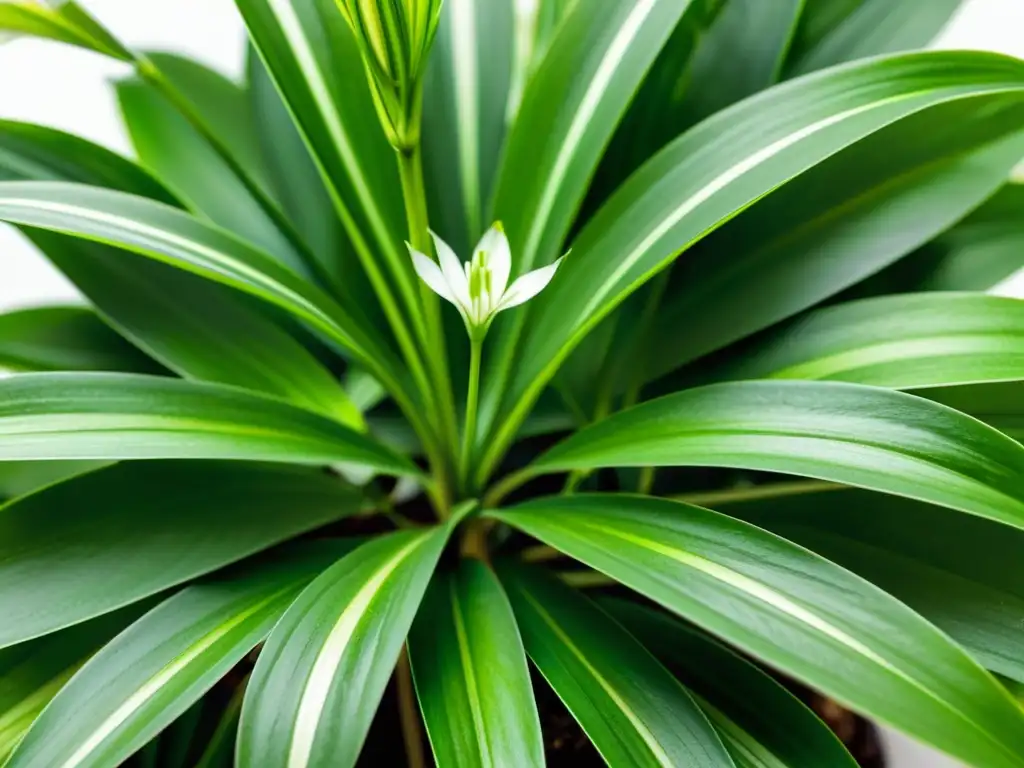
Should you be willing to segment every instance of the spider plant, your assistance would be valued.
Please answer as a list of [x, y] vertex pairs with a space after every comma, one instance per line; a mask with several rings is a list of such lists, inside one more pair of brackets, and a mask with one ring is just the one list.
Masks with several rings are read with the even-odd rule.
[[791, 680], [979, 768], [1024, 767], [1024, 712], [1012, 693], [1024, 679], [1024, 446], [1024, 304], [987, 292], [1024, 262], [1024, 189], [1008, 181], [1024, 150], [1024, 62], [988, 53], [920, 51], [958, 7], [958, 0], [445, 0], [236, 0], [253, 46], [244, 85], [179, 56], [133, 50], [75, 2], [0, 2], [0, 28], [120, 59], [130, 71], [115, 87], [137, 162], [65, 133], [27, 123], [0, 122], [0, 219], [17, 227], [81, 290], [89, 305], [37, 307], [0, 315], [0, 363], [15, 372], [0, 387], [0, 746], [8, 768], [139, 765], [259, 768], [388, 764], [507, 767], [602, 759], [610, 765], [829, 768], [855, 765], [842, 743], [785, 686]]

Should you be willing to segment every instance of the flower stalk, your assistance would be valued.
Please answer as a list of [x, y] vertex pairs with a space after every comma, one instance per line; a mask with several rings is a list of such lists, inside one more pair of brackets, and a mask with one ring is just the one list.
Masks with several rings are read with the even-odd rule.
[[482, 347], [489, 328], [499, 313], [524, 303], [540, 293], [554, 278], [562, 259], [522, 276], [509, 284], [512, 268], [511, 247], [502, 226], [499, 221], [485, 233], [476, 247], [470, 260], [462, 264], [451, 248], [440, 237], [432, 233], [439, 264], [409, 243], [409, 249], [415, 270], [429, 289], [456, 307], [462, 318], [470, 340], [471, 350], [464, 429], [459, 457], [459, 476], [463, 492], [469, 493], [473, 490], [471, 476], [475, 455]]
[[468, 493], [470, 489], [466, 487], [471, 476], [471, 464], [476, 435], [481, 363], [483, 341], [483, 337], [470, 337], [470, 356], [465, 415], [465, 421], [459, 466], [459, 478], [464, 490]]

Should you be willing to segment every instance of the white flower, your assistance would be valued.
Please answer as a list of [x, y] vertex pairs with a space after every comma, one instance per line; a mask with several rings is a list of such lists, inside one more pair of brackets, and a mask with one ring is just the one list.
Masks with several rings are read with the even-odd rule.
[[511, 254], [508, 240], [499, 221], [486, 232], [474, 251], [472, 259], [463, 265], [453, 251], [442, 239], [431, 232], [441, 266], [409, 245], [415, 270], [422, 280], [437, 294], [454, 305], [460, 313], [471, 336], [482, 339], [495, 315], [504, 310], [520, 305], [537, 295], [551, 282], [564, 256], [546, 267], [527, 273], [508, 285], [511, 269]]

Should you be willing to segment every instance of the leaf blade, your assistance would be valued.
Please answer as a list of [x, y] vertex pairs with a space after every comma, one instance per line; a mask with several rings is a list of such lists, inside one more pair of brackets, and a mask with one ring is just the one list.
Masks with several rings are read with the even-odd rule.
[[637, 406], [583, 429], [542, 455], [533, 466], [536, 471], [583, 469], [601, 466], [716, 466], [763, 470], [813, 477], [919, 499], [1019, 527], [1024, 526], [1024, 447], [994, 430], [952, 409], [903, 393], [840, 382], [758, 381], [725, 383], [681, 392]]
[[416, 690], [436, 762], [440, 767], [465, 765], [494, 766], [513, 765], [544, 766], [544, 756], [540, 725], [521, 639], [508, 600], [497, 580], [484, 565], [465, 560], [454, 573], [435, 573], [409, 637], [409, 650]]
[[544, 499], [492, 514], [607, 574], [728, 641], [855, 708], [974, 764], [1020, 766], [1023, 712], [1003, 689], [953, 642], [899, 602], [850, 573], [785, 540], [712, 511], [648, 497], [593, 494]]
[[[1024, 304], [1013, 299], [971, 293], [924, 293], [880, 297], [839, 304], [812, 312], [750, 349], [744, 360], [726, 366], [722, 374], [728, 379], [802, 379], [843, 381], [900, 389], [915, 389], [1024, 380]], [[884, 332], [878, 323], [882, 316], [891, 320]]]
[[121, 763], [186, 710], [266, 636], [289, 604], [309, 580], [354, 547], [354, 542], [316, 542], [326, 546], [300, 546], [284, 550], [262, 564], [244, 566], [187, 588], [167, 599], [110, 642], [78, 672], [49, 705], [11, 757], [10, 766], [52, 765], [70, 767]]
[[609, 764], [656, 766], [690, 765], [731, 767], [733, 763], [718, 737], [685, 689], [631, 636], [590, 600], [541, 572], [507, 563], [499, 564], [499, 574], [506, 587], [530, 657]]
[[49, 371], [64, 370], [151, 373], [160, 373], [161, 367], [127, 343], [88, 308], [74, 306], [51, 306], [33, 308], [0, 314], [0, 367], [21, 371]]
[[341, 423], [278, 400], [231, 387], [165, 378], [123, 374], [82, 374], [45, 373], [20, 375], [0, 380], [0, 460], [191, 458], [222, 458], [316, 464], [350, 462], [383, 471], [419, 474], [412, 463]]
[[[839, 740], [817, 716], [770, 676], [711, 638], [660, 612], [620, 599], [601, 600], [601, 605], [677, 675], [694, 694], [738, 764], [755, 768], [782, 766], [789, 768], [811, 768], [824, 765], [853, 768], [855, 762]], [[760, 763], [750, 755], [764, 755]]]
[[[0, 521], [4, 531], [0, 604], [9, 620], [0, 629], [0, 647], [6, 647], [102, 615], [224, 566], [361, 509], [359, 492], [333, 478], [293, 468], [211, 462], [142, 462], [117, 465], [58, 484], [4, 506]], [[143, 517], [136, 513], [141, 507], [150, 511]]]
[[244, 698], [236, 759], [237, 766], [283, 766], [354, 765], [373, 716], [448, 534], [447, 528], [432, 531], [391, 533], [362, 546], [317, 578], [293, 603], [269, 638], [254, 671]]
[[[1024, 97], [1024, 66], [999, 57], [930, 52], [857, 63], [777, 86], [710, 118], [664, 149], [629, 179], [590, 221], [573, 243], [573, 254], [531, 311], [515, 373], [511, 379], [501, 407], [505, 418], [483, 470], [488, 470], [537, 395], [567, 355], [599, 321], [686, 248], [777, 187], [879, 128], [931, 107], [988, 94], [997, 99], [1011, 95], [1016, 104]], [[768, 111], [773, 115], [771, 131], [763, 130]]]
[[934, 506], [864, 491], [838, 488], [832, 491], [776, 501], [751, 501], [723, 505], [723, 511], [781, 535], [816, 552], [871, 581], [905, 603], [947, 633], [989, 669], [1017, 680], [1024, 678], [1024, 669], [1016, 639], [1024, 614], [1024, 586], [1014, 565], [1024, 551], [1024, 539], [1020, 532]]
[[379, 345], [374, 335], [326, 295], [266, 255], [226, 232], [164, 205], [128, 194], [57, 182], [0, 182], [0, 218], [9, 222], [51, 230], [117, 246], [238, 289], [289, 311], [355, 354], [398, 397], [403, 391], [401, 369], [390, 350]]

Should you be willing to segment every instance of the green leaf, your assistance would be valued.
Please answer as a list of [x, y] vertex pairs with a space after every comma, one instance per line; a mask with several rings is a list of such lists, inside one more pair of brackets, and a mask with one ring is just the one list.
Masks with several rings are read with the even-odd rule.
[[1003, 381], [1024, 380], [1024, 302], [1014, 299], [967, 293], [923, 293], [872, 298], [823, 308], [808, 314], [745, 350], [742, 356], [713, 374], [717, 378], [740, 379], [800, 379], [835, 380], [901, 389], [911, 389]]
[[506, 128], [506, 113], [514, 53], [513, 44], [514, 0], [493, 0], [484, 4], [470, 0], [447, 0], [443, 5], [424, 86], [423, 153], [432, 217], [431, 226], [460, 254], [469, 254], [490, 223], [486, 218]]
[[793, 695], [766, 673], [706, 635], [662, 613], [619, 599], [602, 601], [601, 605], [683, 681], [718, 731], [737, 764], [748, 768], [855, 768], [855, 761], [828, 727]]
[[118, 465], [66, 481], [6, 505], [0, 518], [0, 608], [6, 620], [0, 628], [0, 648], [21, 642], [123, 607], [360, 510], [361, 498], [355, 489], [325, 474], [295, 468], [214, 462], [144, 462]]
[[134, 55], [130, 52], [76, 2], [64, 2], [53, 8], [33, 0], [8, 0], [0, 4], [0, 32], [27, 35], [69, 44], [128, 62], [134, 61]]
[[304, 346], [251, 303], [226, 287], [160, 263], [143, 260], [108, 248], [37, 230], [30, 236], [62, 270], [101, 307], [113, 309], [119, 325], [142, 348], [186, 378], [236, 386], [287, 399], [297, 405], [324, 413], [358, 430], [364, 428], [362, 417], [335, 377]]
[[276, 399], [225, 386], [165, 378], [122, 374], [41, 373], [20, 375], [0, 380], [0, 460], [199, 458], [271, 461], [306, 464], [350, 463], [398, 474], [419, 474], [414, 465], [364, 435], [326, 417]]
[[[975, 101], [957, 101], [908, 117], [836, 154], [747, 210], [698, 245], [676, 265], [672, 288], [655, 325], [657, 330], [649, 377], [656, 377], [804, 310], [907, 256], [966, 215], [1002, 185], [1008, 171], [1024, 152], [1024, 135], [1018, 130], [1024, 119], [1024, 104], [1002, 105], [996, 97], [990, 114], [978, 115]], [[688, 326], [687, 334], [669, 333], [682, 322]]]
[[688, 6], [690, 1], [646, 0], [633, 4], [618, 4], [597, 15], [584, 3], [575, 4], [558, 26], [542, 65], [527, 84], [522, 104], [508, 138], [496, 185], [494, 210], [503, 221], [513, 245], [514, 272], [521, 273], [552, 261], [561, 252], [562, 244], [603, 151], [637, 87]]
[[38, 639], [0, 650], [0, 761], [4, 761], [43, 709], [85, 661], [100, 647], [142, 613], [142, 609], [136, 605]]
[[370, 277], [382, 258], [410, 307], [418, 295], [418, 286], [401, 236], [406, 230], [403, 205], [393, 149], [388, 145], [375, 113], [357, 45], [334, 0], [235, 0], [252, 40], [317, 161], [335, 207]]
[[62, 370], [160, 373], [162, 368], [125, 341], [89, 309], [75, 306], [47, 306], [0, 314], [0, 367], [18, 371], [49, 371]]
[[0, 502], [4, 502], [26, 494], [37, 489], [62, 481], [68, 478], [104, 467], [109, 462], [97, 461], [6, 461], [0, 463]]
[[697, 507], [649, 497], [605, 495], [577, 495], [540, 499], [494, 515], [604, 573], [771, 665], [861, 712], [974, 765], [1017, 767], [1024, 764], [1024, 712], [986, 672], [942, 633], [892, 597], [845, 570], [796, 545], [746, 523]]
[[316, 257], [333, 293], [348, 307], [360, 307], [368, 317], [380, 319], [381, 315], [368, 281], [349, 240], [319, 171], [284, 102], [255, 50], [250, 48], [247, 58], [248, 86], [246, 96], [261, 155], [266, 162], [271, 187], [290, 221]]
[[[140, 162], [164, 181], [191, 210], [247, 240], [300, 274], [305, 274], [305, 262], [244, 183], [210, 143], [175, 107], [158, 89], [137, 77], [120, 80], [115, 87], [122, 116]], [[220, 121], [237, 125], [250, 118], [245, 91], [219, 74], [186, 59], [159, 54], [155, 61], [162, 71], [177, 71], [188, 67], [190, 78], [174, 77], [177, 82], [182, 81], [208, 103], [207, 109], [227, 114]], [[254, 144], [251, 127], [244, 134], [226, 137], [225, 145], [247, 147]], [[255, 147], [245, 154], [259, 158]]]
[[490, 468], [539, 392], [579, 341], [621, 302], [688, 247], [779, 186], [869, 134], [913, 114], [961, 99], [984, 112], [995, 107], [1014, 108], [1024, 101], [1024, 63], [990, 54], [934, 52], [895, 57], [842, 67], [771, 88], [707, 120], [661, 151], [622, 186], [581, 232], [557, 279], [536, 299], [504, 403], [504, 417], [481, 474]]
[[961, 4], [963, 0], [932, 0], [923, 3], [918, 0], [807, 0], [787, 66], [787, 75], [792, 76], [873, 55], [911, 50], [923, 47], [934, 38]]
[[[591, 183], [577, 225], [584, 223], [620, 184], [644, 162], [693, 123], [691, 91], [707, 87], [713, 89], [714, 77], [710, 85], [693, 77], [694, 57], [713, 23], [721, 16], [724, 9], [742, 5], [746, 0], [699, 0], [690, 3], [644, 78], [615, 131]], [[704, 46], [707, 64], [714, 68], [713, 53], [717, 46]], [[742, 58], [733, 56], [734, 63]]]
[[217, 72], [187, 57], [165, 52], [147, 51], [145, 55], [147, 62], [155, 67], [201, 120], [230, 153], [233, 161], [242, 168], [264, 193], [271, 193], [272, 184], [266, 164], [268, 159], [258, 136], [260, 126], [250, 108], [247, 90]]
[[[30, 230], [28, 236], [122, 334], [181, 375], [268, 392], [326, 412], [356, 426], [361, 420], [335, 382], [302, 346], [225, 287], [153, 260], [135, 258], [115, 249], [40, 230]], [[173, 196], [133, 164], [96, 145], [50, 129], [0, 121], [0, 178], [65, 179], [103, 186], [173, 203]]]
[[409, 637], [409, 650], [416, 690], [437, 765], [441, 768], [452, 766], [543, 766], [545, 762], [540, 724], [520, 635], [508, 599], [491, 570], [474, 560], [463, 560], [455, 572], [440, 571], [433, 576]]
[[284, 611], [307, 583], [353, 548], [355, 543], [334, 540], [301, 545], [282, 552], [261, 564], [244, 566], [189, 587], [160, 604], [111, 641], [78, 672], [40, 716], [8, 762], [8, 768], [23, 766], [117, 766], [174, 721], [269, 634]]
[[697, 46], [687, 75], [688, 82], [683, 99], [687, 116], [679, 128], [685, 129], [725, 108], [774, 84], [778, 81], [805, 0], [784, 0], [767, 3], [756, 0], [728, 0]]
[[906, 277], [898, 276], [901, 282], [895, 290], [989, 290], [1024, 267], [1024, 223], [1021, 218], [1024, 207], [1024, 184], [1010, 183], [1005, 185], [990, 199], [950, 231], [944, 233], [909, 261]]
[[[593, 175], [618, 122], [657, 55], [690, 4], [690, 0], [643, 0], [635, 3], [614, 3], [604, 12], [596, 14], [587, 2], [575, 2], [558, 25], [542, 65], [527, 83], [522, 102], [507, 139], [495, 189], [494, 214], [503, 221], [512, 245], [513, 276], [551, 262], [558, 256]], [[481, 426], [488, 429], [513, 366], [512, 353], [524, 323], [523, 312], [503, 317], [492, 332], [490, 372], [484, 377]]]
[[859, 385], [834, 382], [764, 381], [728, 383], [688, 390], [623, 411], [574, 434], [545, 453], [527, 471], [531, 473], [628, 466], [709, 466], [742, 468], [808, 476], [919, 499], [1024, 528], [1024, 447], [998, 432], [954, 410], [908, 394]]
[[927, 504], [856, 490], [840, 489], [775, 500], [727, 504], [725, 511], [807, 547], [858, 574], [897, 597], [955, 639], [988, 669], [1024, 682], [1024, 660], [1020, 652], [1019, 632], [1024, 618], [1024, 581], [1017, 566], [1024, 554], [1024, 533]]
[[1024, 441], [1024, 384], [1017, 382], [1005, 382], [1001, 383], [922, 390], [921, 394], [930, 399], [971, 415], [993, 426], [1020, 441]]
[[388, 534], [365, 544], [323, 573], [298, 597], [275, 628], [260, 655], [247, 690], [243, 706], [236, 760], [238, 768], [329, 766], [341, 768], [355, 764], [375, 712], [450, 530], [446, 528]]
[[60, 182], [0, 182], [0, 219], [27, 226], [38, 227], [116, 246], [246, 292], [292, 313], [356, 355], [398, 397], [402, 391], [396, 379], [400, 368], [392, 353], [378, 345], [374, 330], [363, 328], [356, 319], [318, 289], [265, 254], [223, 230], [162, 204], [127, 194]]
[[541, 3], [519, 3], [514, 6], [515, 16], [513, 28], [515, 37], [515, 45], [512, 74], [509, 89], [507, 111], [507, 122], [513, 123], [520, 107], [526, 82], [531, 78], [543, 60], [549, 48], [552, 37], [561, 22], [578, 0], [547, 0]]
[[177, 198], [161, 183], [138, 165], [103, 147], [73, 135], [39, 125], [0, 119], [0, 179], [8, 180], [71, 181], [126, 191], [171, 205], [179, 205]]
[[499, 574], [505, 586], [531, 660], [564, 703], [609, 765], [650, 766], [688, 766], [732, 768], [734, 764], [713, 728], [688, 693], [642, 645], [590, 600], [541, 571], [504, 563], [499, 566]]

